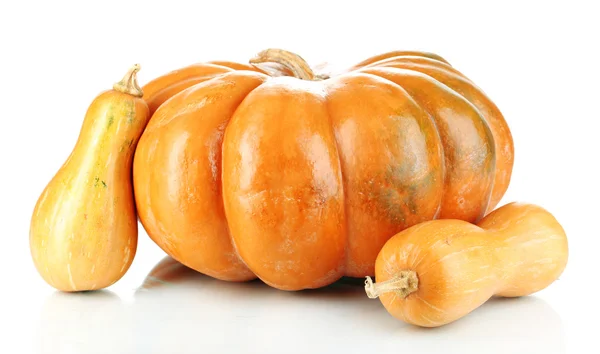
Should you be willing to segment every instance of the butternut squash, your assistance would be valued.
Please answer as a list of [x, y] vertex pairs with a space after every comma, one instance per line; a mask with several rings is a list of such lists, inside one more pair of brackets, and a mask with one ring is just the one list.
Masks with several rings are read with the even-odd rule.
[[35, 206], [30, 226], [30, 248], [32, 257], [37, 270], [45, 281], [56, 289], [69, 292], [101, 289], [114, 283], [122, 277], [131, 265], [137, 246], [137, 220], [131, 178], [132, 160], [137, 143], [149, 119], [149, 110], [137, 81], [136, 74], [141, 68], [136, 64], [127, 73], [122, 80], [114, 85], [112, 90], [105, 91], [95, 98], [88, 109], [77, 142], [69, 157], [44, 189]]
[[537, 205], [518, 203], [510, 203], [492, 212], [476, 224], [450, 219], [428, 221], [406, 229], [388, 240], [378, 255], [375, 266], [377, 283], [373, 283], [371, 277], [366, 278], [365, 290], [369, 298], [379, 298], [389, 313], [402, 321], [424, 327], [436, 327], [456, 321], [477, 308], [493, 296], [508, 297], [526, 296], [546, 288], [560, 276], [566, 267], [568, 256], [568, 243], [564, 230], [552, 214]]

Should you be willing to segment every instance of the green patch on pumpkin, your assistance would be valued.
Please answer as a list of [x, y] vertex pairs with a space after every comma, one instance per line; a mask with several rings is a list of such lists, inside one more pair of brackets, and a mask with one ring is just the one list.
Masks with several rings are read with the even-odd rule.
[[[435, 182], [435, 171], [430, 171], [423, 177], [418, 180], [408, 181], [413, 173], [405, 164], [401, 165], [389, 166], [383, 174], [383, 178], [376, 178], [368, 182], [369, 188], [368, 198], [377, 204], [377, 210], [384, 212], [387, 219], [394, 224], [405, 224], [407, 219], [408, 215], [416, 215], [420, 212], [418, 203], [420, 191], [430, 188], [431, 184]], [[375, 181], [383, 181], [383, 183], [376, 185]]]

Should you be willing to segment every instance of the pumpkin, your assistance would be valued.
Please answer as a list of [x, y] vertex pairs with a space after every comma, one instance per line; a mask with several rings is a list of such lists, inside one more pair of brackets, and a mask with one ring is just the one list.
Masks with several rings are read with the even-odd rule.
[[510, 132], [500, 112], [478, 87], [440, 58], [427, 54], [393, 52], [330, 77], [313, 71], [301, 57], [283, 50], [271, 49], [260, 53], [250, 62], [258, 67], [264, 63], [279, 63], [293, 74], [274, 77], [256, 71], [240, 70], [223, 73], [185, 88], [175, 80], [158, 78], [147, 85], [161, 85], [172, 95], [162, 103], [153, 115], [137, 147], [133, 169], [136, 201], [140, 219], [149, 236], [169, 255], [190, 268], [216, 278], [231, 281], [244, 281], [257, 278], [282, 291], [324, 287], [343, 276], [360, 277], [374, 274], [375, 259], [382, 246], [394, 234], [420, 222], [440, 218], [456, 218], [469, 221], [478, 220], [499, 201], [508, 186], [513, 162], [513, 147]]
[[386, 242], [376, 260], [376, 284], [367, 276], [365, 288], [369, 298], [379, 298], [389, 313], [402, 321], [424, 327], [437, 327], [456, 321], [480, 306], [494, 295], [502, 297], [517, 297], [526, 296], [544, 289], [554, 282], [564, 271], [568, 258], [568, 243], [564, 230], [553, 215], [539, 206], [522, 203], [510, 203], [492, 212], [476, 224], [460, 220], [433, 220], [413, 226], [399, 233]]
[[104, 288], [118, 281], [130, 267], [137, 248], [137, 221], [132, 182], [132, 167], [134, 152], [138, 141], [150, 117], [146, 102], [142, 98], [142, 92], [137, 82], [136, 74], [141, 67], [135, 64], [113, 88], [98, 95], [89, 106], [77, 141], [70, 155], [42, 192], [35, 206], [30, 225], [30, 250], [36, 269], [48, 284], [59, 290], [68, 292], [93, 290]]

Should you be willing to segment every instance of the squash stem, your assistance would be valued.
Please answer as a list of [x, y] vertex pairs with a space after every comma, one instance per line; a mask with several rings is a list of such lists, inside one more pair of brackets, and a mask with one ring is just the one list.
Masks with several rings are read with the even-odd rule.
[[293, 73], [294, 77], [305, 80], [320, 80], [327, 79], [327, 76], [319, 75], [315, 75], [313, 71], [305, 60], [298, 55], [288, 51], [280, 49], [267, 49], [260, 52], [253, 58], [248, 61], [252, 64], [258, 64], [270, 62], [274, 62], [282, 65], [289, 69]]
[[375, 283], [372, 280], [368, 275], [365, 282], [365, 290], [368, 297], [374, 299], [385, 293], [392, 292], [398, 294], [401, 298], [405, 298], [410, 294], [414, 292], [418, 289], [418, 278], [416, 272], [409, 270], [399, 271], [397, 275], [383, 282]]
[[141, 68], [139, 64], [134, 64], [128, 71], [121, 80], [113, 85], [113, 89], [120, 92], [132, 95], [138, 97], [143, 97], [143, 92], [138, 84], [137, 79], [137, 73]]

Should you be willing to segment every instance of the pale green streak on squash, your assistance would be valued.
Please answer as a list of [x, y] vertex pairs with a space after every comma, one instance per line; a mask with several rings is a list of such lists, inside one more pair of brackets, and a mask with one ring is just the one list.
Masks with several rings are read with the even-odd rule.
[[107, 188], [107, 184], [104, 180], [100, 180], [100, 178], [96, 176], [95, 178], [94, 176], [94, 187], [98, 187], [102, 186], [103, 188]]
[[114, 114], [111, 112], [108, 117], [107, 129], [109, 129], [111, 127], [114, 122]]
[[127, 101], [126, 106], [126, 116], [127, 118], [126, 123], [130, 125], [134, 123], [135, 121], [135, 114], [136, 116], [135, 107], [133, 101]]

